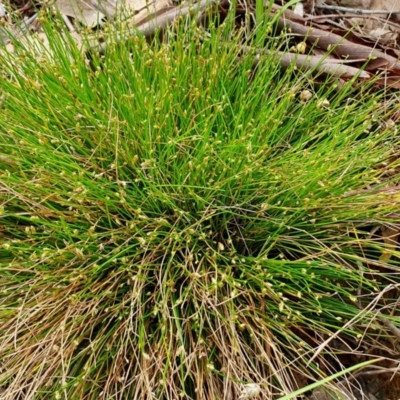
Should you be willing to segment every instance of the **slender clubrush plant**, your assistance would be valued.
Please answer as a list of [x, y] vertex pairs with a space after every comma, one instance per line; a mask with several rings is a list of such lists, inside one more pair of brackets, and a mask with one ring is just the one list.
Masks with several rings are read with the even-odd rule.
[[273, 51], [254, 66], [254, 53], [243, 53], [233, 38], [229, 19], [219, 26], [210, 26], [207, 33], [186, 20], [149, 42], [138, 35], [123, 43], [117, 43], [111, 34], [104, 54], [83, 55], [67, 34], [61, 34], [57, 21], [43, 25], [50, 44], [35, 52], [25, 43], [1, 58], [0, 171], [0, 381], [6, 400], [26, 396], [30, 399], [225, 399], [237, 397], [241, 384], [255, 382], [262, 388], [259, 398], [270, 399], [285, 395], [298, 387], [299, 378], [312, 381], [334, 372], [340, 361], [335, 355], [335, 341], [326, 341], [332, 334], [354, 347], [374, 340], [377, 309], [389, 316], [398, 283], [398, 251], [374, 233], [381, 226], [397, 227], [400, 195], [386, 186], [398, 179], [393, 155], [399, 140], [394, 132], [382, 123], [386, 114], [376, 93], [357, 98], [357, 82], [351, 82], [337, 92], [330, 85], [318, 89], [308, 101], [300, 101], [300, 92], [310, 87], [310, 78], [290, 70], [282, 72]]

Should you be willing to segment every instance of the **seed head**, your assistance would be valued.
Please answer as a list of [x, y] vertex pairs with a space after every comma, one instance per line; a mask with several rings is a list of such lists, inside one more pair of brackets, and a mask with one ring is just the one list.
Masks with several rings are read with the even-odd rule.
[[253, 398], [257, 396], [261, 391], [261, 389], [259, 385], [254, 383], [248, 383], [250, 384], [245, 384], [242, 389], [241, 393], [238, 399], [239, 400], [245, 400]]

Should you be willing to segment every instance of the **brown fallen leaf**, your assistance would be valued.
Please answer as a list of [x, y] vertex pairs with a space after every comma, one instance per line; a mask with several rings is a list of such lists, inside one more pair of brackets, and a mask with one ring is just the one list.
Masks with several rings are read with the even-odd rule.
[[117, 3], [117, 0], [57, 0], [56, 5], [62, 16], [63, 15], [74, 18], [83, 24], [89, 27], [93, 27], [101, 24], [103, 19], [107, 16], [111, 17], [114, 15]]
[[375, 82], [380, 85], [383, 86], [392, 88], [396, 89], [400, 89], [400, 75], [392, 75], [394, 76], [389, 76], [377, 79]]
[[[180, 7], [175, 7], [171, 9], [164, 10], [161, 14], [153, 16], [153, 18], [148, 21], [139, 24], [133, 19], [129, 21], [123, 34], [119, 34], [115, 39], [115, 42], [122, 42], [126, 40], [131, 36], [140, 33], [146, 37], [153, 35], [158, 29], [162, 29], [166, 27], [178, 18], [190, 15], [195, 13], [204, 11], [206, 8], [215, 4], [215, 0], [202, 0], [194, 5], [187, 5]], [[106, 42], [91, 46], [88, 50], [103, 53], [106, 49], [108, 44]]]
[[[400, 20], [400, 15], [392, 12], [400, 10], [400, 4], [398, 0], [355, 0], [347, 5], [345, 8], [337, 6], [335, 1], [327, 0], [325, 5], [333, 4], [336, 9], [332, 11], [336, 13], [331, 20], [331, 24], [335, 20], [340, 24], [345, 31], [352, 31], [352, 33], [360, 38], [368, 39], [373, 46], [378, 43], [382, 46], [389, 45], [395, 46], [400, 33], [400, 25], [396, 22]], [[340, 2], [340, 6], [343, 6], [343, 2]]]

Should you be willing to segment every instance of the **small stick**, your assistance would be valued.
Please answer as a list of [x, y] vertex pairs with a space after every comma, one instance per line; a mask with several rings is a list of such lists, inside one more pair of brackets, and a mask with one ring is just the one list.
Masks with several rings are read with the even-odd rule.
[[[303, 18], [305, 22], [306, 21], [313, 21], [321, 19], [334, 18], [341, 17], [339, 18], [349, 19], [354, 18], [354, 15], [343, 15], [343, 14], [339, 16], [338, 14], [328, 14], [324, 15], [321, 15], [311, 16]], [[373, 17], [365, 15], [359, 15], [358, 18], [369, 18], [377, 21], [384, 24], [394, 26], [399, 29], [399, 24], [395, 22], [385, 19], [377, 17]]]
[[[326, 58], [326, 56], [314, 56], [283, 52], [277, 52], [282, 68], [287, 69], [294, 62], [299, 69], [303, 68], [309, 70], [314, 70], [340, 78], [341, 77], [352, 77], [357, 75], [361, 78], [370, 78], [371, 76], [368, 72], [360, 70], [359, 68], [345, 65], [338, 60], [331, 60]], [[255, 63], [258, 63], [262, 54], [258, 54], [255, 59]]]
[[345, 7], [337, 6], [321, 5], [317, 5], [316, 8], [321, 9], [340, 11], [345, 12], [349, 12], [355, 14], [387, 14], [391, 15], [392, 14], [399, 14], [400, 10], [392, 11], [394, 10], [370, 10], [356, 9]]
[[382, 374], [386, 374], [391, 372], [395, 373], [399, 373], [400, 372], [399, 368], [386, 368], [382, 367], [382, 369], [374, 370], [362, 371], [358, 373], [351, 377], [349, 378], [357, 378], [361, 376], [369, 376]]

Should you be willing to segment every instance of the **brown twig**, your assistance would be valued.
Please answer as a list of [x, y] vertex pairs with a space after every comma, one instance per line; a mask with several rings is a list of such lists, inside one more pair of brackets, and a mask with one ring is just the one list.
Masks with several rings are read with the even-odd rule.
[[[323, 15], [309, 16], [302, 19], [305, 21], [316, 21], [322, 19], [335, 18], [346, 19], [350, 19], [355, 17], [354, 15], [346, 15], [330, 14], [326, 14], [328, 15]], [[359, 19], [364, 18], [380, 22], [380, 23], [392, 26], [398, 28], [400, 27], [399, 23], [394, 22], [390, 20], [381, 18], [374, 16], [373, 17], [369, 16], [360, 15], [356, 17]], [[342, 28], [341, 26], [338, 27]], [[329, 22], [332, 23], [332, 21]]]
[[[277, 52], [276, 54], [282, 67], [287, 69], [294, 63], [298, 69], [303, 69], [312, 70], [339, 78], [352, 77], [357, 75], [361, 78], [370, 78], [371, 75], [367, 72], [355, 67], [345, 65], [338, 60], [330, 60], [325, 56], [315, 56], [281, 52]], [[255, 63], [259, 62], [263, 54], [258, 54], [255, 59]]]
[[393, 372], [394, 373], [400, 373], [400, 371], [399, 367], [393, 368], [386, 368], [377, 366], [373, 367], [376, 368], [375, 370], [361, 371], [355, 374], [348, 377], [349, 380], [354, 379], [356, 379], [362, 376], [370, 376], [384, 374]]
[[350, 12], [354, 14], [366, 15], [377, 14], [388, 14], [390, 15], [395, 14], [399, 14], [400, 10], [394, 10], [396, 11], [388, 10], [373, 10], [355, 9], [347, 7], [336, 6], [322, 5], [317, 5], [316, 8], [321, 9], [338, 11], [343, 12]]

